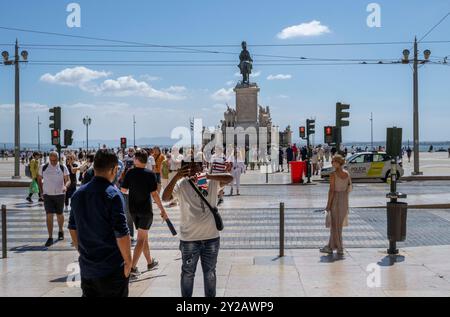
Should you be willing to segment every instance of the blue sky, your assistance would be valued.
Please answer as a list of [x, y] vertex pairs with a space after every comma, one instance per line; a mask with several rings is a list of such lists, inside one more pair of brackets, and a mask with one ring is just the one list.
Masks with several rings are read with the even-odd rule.
[[[405, 141], [412, 137], [412, 71], [409, 65], [271, 66], [257, 64], [269, 59], [258, 55], [302, 56], [312, 58], [377, 59], [399, 60], [404, 48], [411, 48], [412, 44], [344, 46], [284, 47], [252, 47], [252, 44], [275, 44], [409, 41], [421, 37], [450, 10], [450, 2], [443, 0], [433, 0], [432, 4], [422, 1], [375, 1], [381, 6], [381, 28], [368, 28], [366, 21], [368, 14], [365, 7], [373, 1], [354, 0], [334, 1], [236, 1], [176, 0], [168, 1], [76, 1], [81, 7], [81, 28], [68, 28], [66, 7], [71, 1], [10, 1], [8, 10], [0, 11], [0, 26], [162, 45], [239, 45], [242, 40], [247, 40], [255, 62], [253, 79], [261, 88], [259, 104], [271, 107], [273, 122], [283, 128], [289, 124], [293, 127], [297, 138], [297, 128], [309, 117], [317, 117], [316, 143], [323, 139], [322, 126], [333, 124], [336, 101], [351, 103], [351, 126], [343, 131], [345, 141], [370, 141], [370, 112], [374, 112], [375, 140], [384, 140], [386, 127], [395, 125], [404, 128]], [[28, 51], [30, 61], [61, 61], [61, 65], [24, 65], [21, 70], [22, 142], [36, 142], [37, 116], [41, 117], [43, 142], [48, 142], [48, 106], [63, 106], [63, 129], [74, 129], [76, 141], [85, 139], [82, 118], [87, 114], [94, 120], [89, 135], [95, 139], [118, 139], [122, 136], [132, 137], [132, 115], [137, 115], [137, 137], [168, 137], [174, 127], [188, 125], [189, 116], [201, 117], [207, 126], [217, 125], [222, 118], [226, 102], [234, 107], [234, 99], [230, 90], [240, 78], [236, 77], [239, 47], [202, 48], [231, 54], [185, 53], [171, 49], [172, 53], [87, 51], [40, 49], [25, 44], [103, 44], [118, 45], [112, 43], [4, 30], [0, 30], [0, 49], [12, 53], [13, 47], [4, 44], [13, 44], [17, 37]], [[450, 117], [449, 66], [428, 65], [420, 69], [420, 92], [421, 140], [450, 141], [450, 134], [446, 128]], [[0, 142], [11, 142], [13, 138], [13, 116], [12, 105], [14, 101], [13, 68], [2, 66], [0, 70]], [[91, 65], [79, 61], [102, 61], [197, 61], [216, 60], [229, 66], [188, 67], [184, 66], [131, 66]], [[317, 21], [329, 31], [320, 34], [282, 39], [277, 36], [285, 28], [313, 22]], [[430, 49], [435, 60], [450, 54], [450, 43], [426, 43], [420, 45], [419, 50]], [[449, 40], [450, 16], [427, 37], [426, 41]], [[270, 75], [283, 75], [284, 80], [267, 80]], [[153, 50], [149, 48], [128, 48], [128, 50]]]

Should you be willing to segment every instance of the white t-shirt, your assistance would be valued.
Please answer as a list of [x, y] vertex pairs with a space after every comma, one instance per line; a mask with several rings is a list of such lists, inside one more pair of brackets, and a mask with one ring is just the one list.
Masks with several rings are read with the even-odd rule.
[[[214, 217], [208, 207], [203, 202], [191, 186], [185, 177], [177, 182], [174, 188], [173, 195], [180, 202], [180, 240], [185, 241], [195, 241], [215, 239], [219, 237], [219, 232], [216, 227]], [[217, 205], [220, 182], [211, 180], [208, 183], [208, 195], [206, 198], [213, 208]]]
[[69, 176], [69, 172], [66, 166], [62, 165], [63, 169], [62, 171], [61, 166], [59, 163], [55, 166], [49, 163], [43, 172], [43, 168], [45, 164], [40, 167], [39, 171], [39, 175], [42, 175], [43, 181], [43, 195], [64, 195], [63, 186], [64, 188], [64, 176]]
[[148, 170], [153, 171], [156, 164], [154, 157], [151, 154], [148, 158], [148, 161], [146, 167]]

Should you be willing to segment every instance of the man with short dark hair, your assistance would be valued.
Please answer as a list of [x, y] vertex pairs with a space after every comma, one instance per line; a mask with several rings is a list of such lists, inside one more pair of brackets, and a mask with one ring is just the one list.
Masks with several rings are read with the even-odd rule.
[[150, 254], [150, 249], [148, 239], [148, 232], [153, 222], [152, 197], [161, 211], [161, 217], [166, 221], [167, 215], [157, 191], [158, 185], [156, 177], [154, 173], [145, 168], [148, 161], [148, 155], [147, 151], [141, 149], [136, 151], [134, 155], [134, 167], [127, 172], [121, 185], [121, 192], [129, 195], [128, 202], [129, 210], [135, 226], [138, 231], [137, 242], [134, 250], [131, 273], [133, 277], [138, 276], [140, 273], [137, 267], [138, 261], [143, 252], [147, 262], [147, 270], [151, 270], [159, 264]]
[[102, 149], [97, 152], [94, 161], [94, 168], [95, 176], [90, 182], [80, 187], [72, 197], [69, 227], [74, 246], [78, 250], [83, 297], [128, 297], [129, 276], [132, 265], [131, 252], [131, 242], [124, 210], [124, 203], [122, 195], [113, 182], [118, 170], [118, 159], [115, 153]]

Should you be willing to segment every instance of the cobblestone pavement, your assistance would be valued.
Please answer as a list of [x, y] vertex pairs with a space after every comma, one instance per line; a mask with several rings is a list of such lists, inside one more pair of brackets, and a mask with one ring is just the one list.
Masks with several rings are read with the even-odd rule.
[[[244, 208], [240, 209], [221, 209], [224, 220], [225, 228], [221, 235], [223, 249], [274, 249], [279, 247], [279, 210], [275, 208], [271, 209]], [[326, 244], [328, 237], [328, 230], [324, 226], [324, 215], [320, 210], [308, 209], [296, 209], [286, 208], [285, 213], [285, 246], [292, 249], [309, 248], [317, 248]], [[409, 247], [439, 245], [450, 245], [450, 210], [409, 210], [408, 219], [407, 240], [403, 243], [399, 243], [399, 247]], [[344, 240], [346, 248], [374, 248], [387, 247], [386, 232], [386, 211], [382, 209], [351, 209], [349, 220], [349, 227], [344, 230]], [[8, 248], [19, 252], [33, 249], [42, 250], [47, 237], [45, 222], [45, 215], [43, 210], [34, 209], [26, 211], [8, 211]], [[172, 237], [166, 225], [161, 223], [155, 216], [154, 224], [150, 231], [150, 240], [152, 249], [178, 249], [178, 239]], [[49, 249], [58, 250], [71, 250], [70, 239], [66, 229], [67, 240], [55, 244]], [[169, 215], [176, 226], [179, 222], [179, 209], [171, 209]]]

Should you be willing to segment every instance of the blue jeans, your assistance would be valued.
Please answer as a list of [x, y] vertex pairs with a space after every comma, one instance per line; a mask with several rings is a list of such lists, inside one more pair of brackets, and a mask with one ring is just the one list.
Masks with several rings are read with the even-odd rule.
[[206, 297], [216, 297], [216, 266], [218, 254], [220, 246], [220, 238], [209, 240], [185, 242], [187, 241], [180, 241], [180, 250], [182, 254], [181, 292], [182, 297], [192, 297], [196, 269], [199, 258], [202, 266], [204, 281], [204, 289]]

